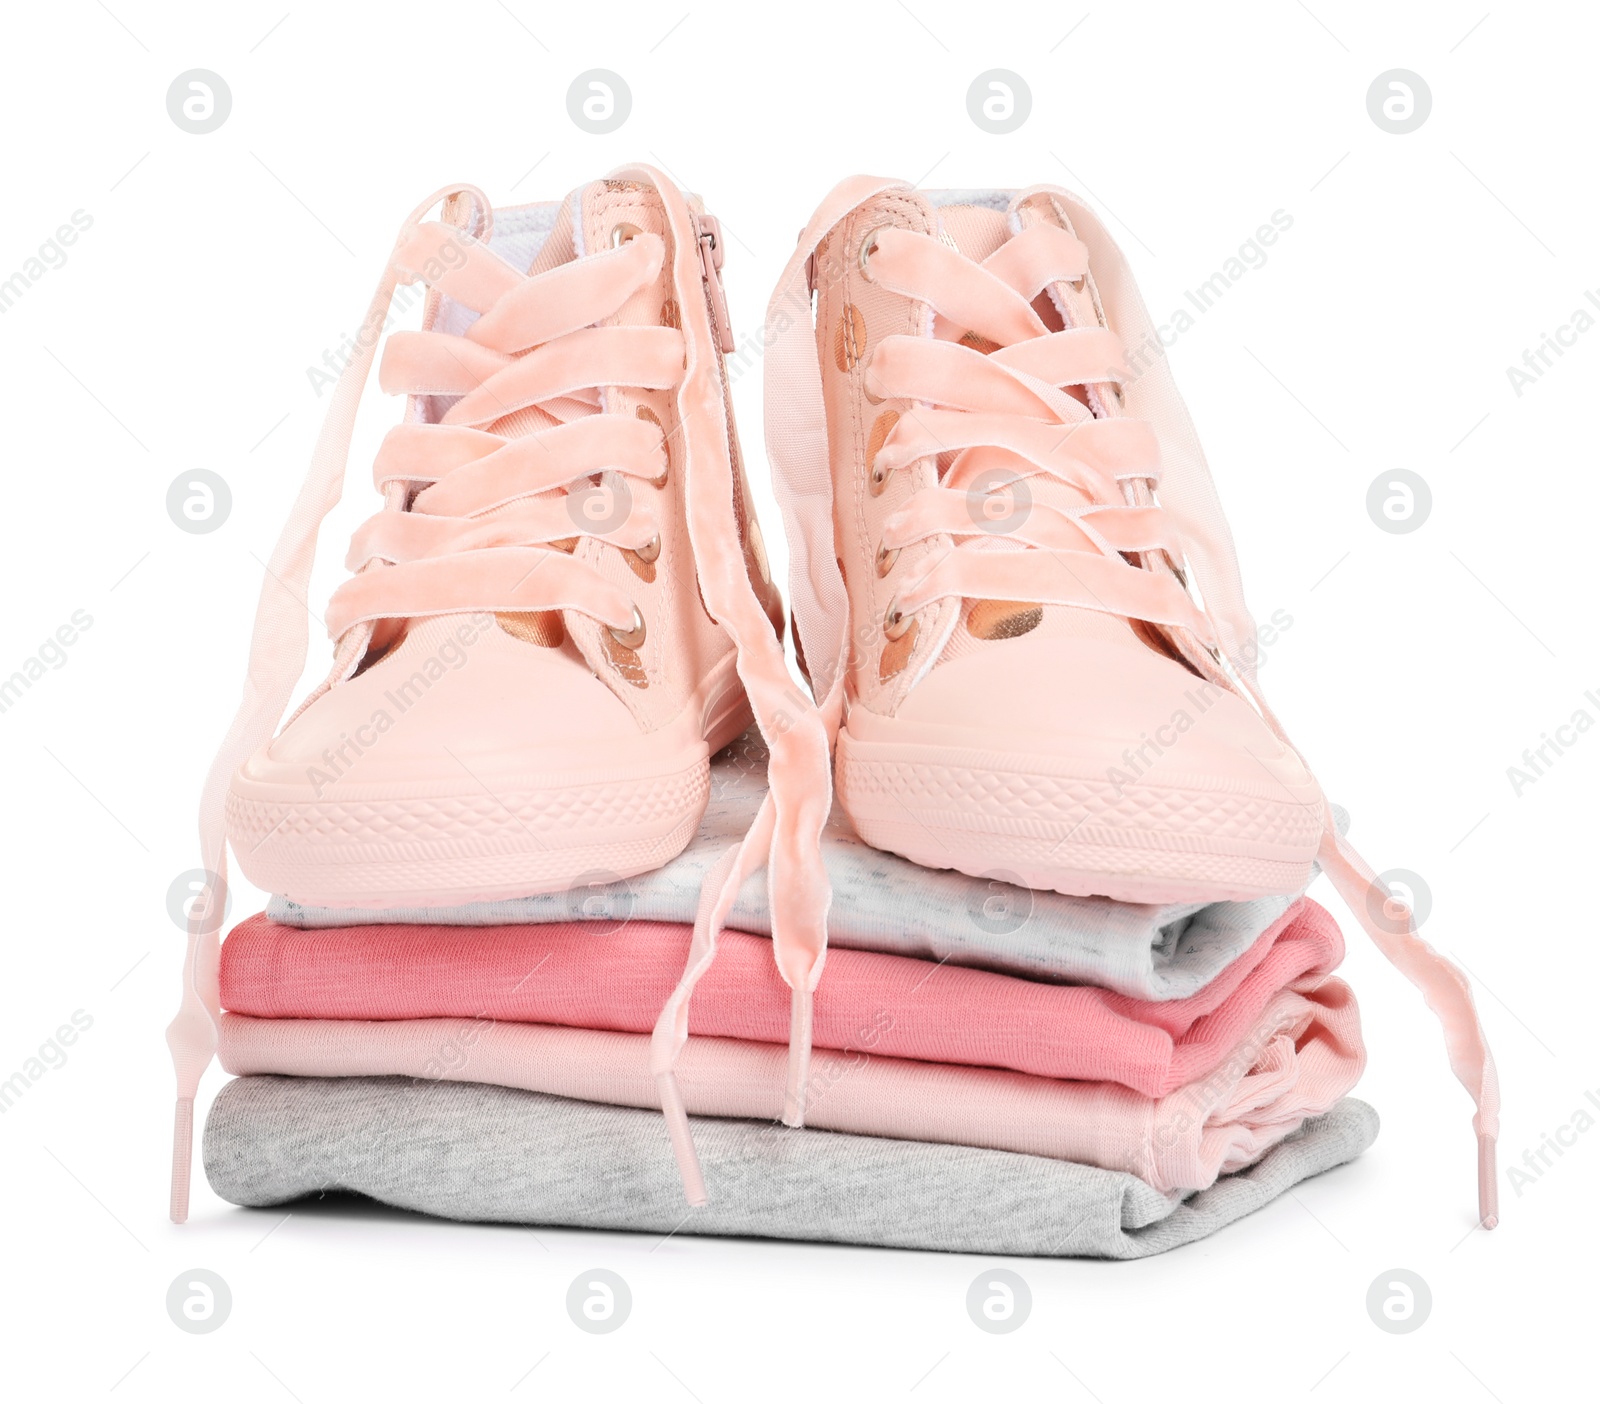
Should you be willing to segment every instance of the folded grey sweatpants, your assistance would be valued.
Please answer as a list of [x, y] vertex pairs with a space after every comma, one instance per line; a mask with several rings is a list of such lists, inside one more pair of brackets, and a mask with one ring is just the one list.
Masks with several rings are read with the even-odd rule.
[[259, 1075], [237, 1078], [218, 1094], [204, 1128], [203, 1155], [209, 1182], [221, 1198], [242, 1206], [272, 1206], [324, 1191], [354, 1191], [393, 1206], [458, 1220], [585, 1228], [761, 1237], [1001, 1255], [1138, 1258], [1195, 1241], [1258, 1209], [1300, 1181], [1356, 1158], [1376, 1139], [1378, 1114], [1362, 1101], [1347, 1098], [1271, 1150], [1259, 1163], [1185, 1199], [1170, 1199], [1132, 1175], [1024, 1154], [784, 1127], [769, 1122], [691, 1118], [711, 1203], [689, 1212], [659, 1114], [496, 1086], [383, 1077], [313, 1078]]

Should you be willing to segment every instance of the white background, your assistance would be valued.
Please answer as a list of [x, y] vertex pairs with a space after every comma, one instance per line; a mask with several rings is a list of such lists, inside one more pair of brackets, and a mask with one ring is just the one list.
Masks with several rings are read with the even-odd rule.
[[[93, 226], [0, 316], [7, 427], [0, 673], [9, 674], [80, 608], [94, 624], [0, 722], [9, 950], [0, 987], [0, 1080], [81, 1009], [93, 1027], [0, 1118], [6, 1230], [0, 1368], [13, 1398], [153, 1399], [700, 1399], [1240, 1398], [1538, 1400], [1591, 1391], [1598, 1127], [1519, 1192], [1503, 1178], [1503, 1227], [1474, 1234], [1470, 1112], [1428, 1013], [1343, 915], [1372, 1058], [1360, 1090], [1385, 1119], [1374, 1150], [1211, 1240], [1138, 1265], [1022, 1260], [1034, 1314], [1014, 1335], [983, 1335], [963, 1307], [981, 1259], [812, 1246], [457, 1226], [381, 1211], [241, 1212], [198, 1185], [189, 1226], [165, 1222], [171, 1078], [161, 1032], [177, 1003], [181, 937], [165, 913], [168, 884], [198, 862], [194, 811], [202, 774], [237, 702], [256, 586], [326, 407], [305, 372], [356, 326], [400, 220], [422, 195], [452, 178], [480, 183], [498, 203], [553, 198], [629, 159], [652, 160], [707, 197], [731, 236], [726, 273], [736, 330], [753, 332], [797, 231], [835, 180], [860, 170], [950, 186], [1064, 183], [1107, 212], [1159, 321], [1279, 209], [1294, 225], [1170, 353], [1232, 518], [1256, 615], [1294, 616], [1263, 670], [1268, 692], [1376, 867], [1419, 872], [1434, 896], [1425, 934], [1472, 971], [1506, 1089], [1502, 1164], [1514, 1163], [1600, 1089], [1594, 1030], [1594, 731], [1518, 798], [1505, 771], [1600, 686], [1592, 613], [1596, 328], [1518, 398], [1506, 371], [1600, 286], [1594, 158], [1600, 32], [1588, 7], [1495, 3], [1072, 4], [540, 5], [523, 0], [319, 6], [67, 0], [8, 9], [2, 281], [80, 209]], [[373, 393], [317, 578], [318, 601], [337, 583], [347, 530], [375, 506], [365, 467], [397, 408]], [[633, 1287], [633, 1318], [614, 1336], [580, 1334], [562, 1305], [573, 1276], [595, 1266], [619, 1271]], [[233, 1289], [233, 1317], [211, 1336], [180, 1334], [163, 1309], [168, 1283], [192, 1266], [221, 1272]], [[1434, 1315], [1413, 1335], [1380, 1333], [1363, 1306], [1372, 1279], [1401, 1266], [1431, 1283]], [[615, 135], [588, 136], [566, 117], [568, 83], [595, 66], [624, 75], [634, 109]], [[184, 535], [165, 514], [168, 483], [202, 467], [231, 484], [232, 517], [212, 535]], [[967, 117], [967, 85], [995, 66], [1024, 75], [1034, 110], [1015, 134], [990, 136]], [[1413, 535], [1381, 533], [1364, 508], [1369, 483], [1396, 467], [1427, 479], [1434, 511]], [[195, 66], [224, 76], [234, 109], [219, 131], [196, 137], [167, 117], [168, 84]], [[1420, 131], [1395, 137], [1368, 118], [1368, 85], [1397, 66], [1423, 75], [1434, 107]], [[758, 366], [734, 390], [775, 556], [782, 550], [762, 466]]]

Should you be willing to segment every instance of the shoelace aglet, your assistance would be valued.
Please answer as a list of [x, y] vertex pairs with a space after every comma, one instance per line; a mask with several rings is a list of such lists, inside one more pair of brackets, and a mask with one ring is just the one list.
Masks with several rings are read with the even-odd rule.
[[193, 1098], [179, 1097], [175, 1104], [170, 1210], [171, 1222], [182, 1225], [187, 1220], [189, 1208], [194, 1110]]
[[1496, 1139], [1492, 1136], [1480, 1133], [1478, 1140], [1478, 1178], [1480, 1226], [1488, 1231], [1498, 1226], [1498, 1189]]
[[792, 992], [788, 1074], [784, 1100], [783, 1123], [792, 1128], [803, 1128], [809, 1081], [812, 1044], [813, 995], [810, 991], [796, 988]]
[[700, 1207], [708, 1202], [705, 1184], [693, 1141], [686, 1111], [674, 1072], [666, 1071], [656, 1076], [663, 1114], [682, 1181], [686, 1202], [693, 1207]]

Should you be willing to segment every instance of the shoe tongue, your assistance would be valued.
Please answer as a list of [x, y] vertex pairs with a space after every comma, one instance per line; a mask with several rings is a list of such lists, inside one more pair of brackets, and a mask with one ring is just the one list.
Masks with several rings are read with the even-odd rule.
[[[583, 256], [610, 248], [613, 228], [622, 223], [665, 236], [665, 218], [658, 195], [647, 186], [631, 182], [599, 179], [576, 188], [556, 207], [548, 234], [529, 260], [512, 256], [521, 249], [514, 235], [492, 237], [490, 246], [529, 276], [539, 275]], [[641, 290], [617, 314], [607, 320], [607, 325], [656, 325], [661, 322], [663, 297], [659, 285]], [[490, 431], [514, 439], [554, 426], [557, 421], [537, 408], [518, 410], [488, 426]], [[586, 411], [598, 412], [599, 404], [591, 404]], [[568, 410], [581, 412], [577, 406], [568, 405]]]
[[[566, 263], [611, 248], [618, 229], [652, 233], [666, 239], [666, 216], [659, 196], [649, 185], [608, 179], [589, 182], [570, 193], [558, 208], [550, 234], [525, 270], [532, 277]], [[657, 282], [641, 289], [601, 324], [606, 326], [677, 325], [678, 311], [670, 296], [670, 268], [665, 265]], [[535, 407], [514, 412], [488, 426], [491, 431], [512, 439], [554, 426], [557, 420]], [[580, 406], [565, 401], [569, 419], [574, 412], [599, 413], [603, 397], [594, 396]]]
[[949, 204], [938, 209], [940, 238], [973, 262], [981, 263], [1010, 239], [1010, 231], [1006, 212], [989, 206], [973, 204]]
[[[629, 182], [599, 180], [577, 187], [558, 204], [529, 205], [497, 212], [489, 243], [491, 250], [520, 272], [533, 277], [610, 246], [611, 230], [623, 217], [607, 214], [624, 192], [631, 211], [625, 220], [639, 228], [664, 234], [665, 223], [659, 199], [649, 187]], [[558, 421], [536, 408], [517, 411], [487, 426], [493, 432], [513, 439], [554, 426]], [[607, 322], [611, 324], [657, 324], [661, 310], [661, 297], [657, 289], [644, 289]], [[446, 300], [435, 323], [436, 330], [464, 334], [473, 315]]]
[[577, 255], [574, 229], [573, 208], [580, 192], [575, 192], [566, 197], [556, 209], [550, 233], [535, 253], [531, 261], [523, 271], [530, 277], [546, 272], [575, 259]]

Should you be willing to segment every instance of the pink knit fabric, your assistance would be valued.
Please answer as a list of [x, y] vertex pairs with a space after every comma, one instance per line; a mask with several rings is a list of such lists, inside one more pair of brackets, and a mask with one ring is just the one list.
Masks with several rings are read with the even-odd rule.
[[[1111, 1083], [1060, 1081], [1001, 1070], [902, 1060], [873, 1053], [892, 1019], [864, 1029], [850, 1052], [816, 1051], [806, 1091], [806, 1124], [840, 1131], [1010, 1150], [1130, 1171], [1166, 1193], [1205, 1188], [1219, 1175], [1251, 1163], [1309, 1117], [1325, 1111], [1354, 1085], [1365, 1062], [1355, 1001], [1344, 982], [1326, 977], [1312, 991], [1280, 991], [1241, 1041], [1208, 1076], [1159, 1099]], [[272, 1073], [305, 1076], [385, 1075], [498, 1084], [604, 1103], [654, 1108], [659, 1092], [650, 1071], [648, 1035], [460, 1018], [371, 1022], [252, 1018], [229, 1013], [224, 1016], [219, 1059], [234, 1074]], [[776, 1119], [783, 1108], [787, 1063], [784, 1043], [693, 1037], [681, 1058], [679, 1078], [686, 1109], [701, 1115]]]
[[[1339, 926], [1318, 904], [1303, 898], [1203, 990], [1185, 1000], [1143, 1002], [1096, 988], [1051, 985], [963, 967], [849, 949], [832, 949], [817, 994], [813, 1042], [820, 1048], [858, 1048], [864, 1030], [880, 1028], [876, 1051], [893, 1057], [1009, 1069], [1045, 1077], [1112, 1081], [1149, 1096], [1162, 1096], [1215, 1069], [1284, 987], [1311, 988], [1343, 959]], [[221, 1000], [229, 1011], [264, 1018], [399, 1020], [456, 1016], [640, 1033], [649, 1032], [683, 965], [691, 934], [689, 927], [636, 921], [611, 935], [583, 923], [482, 928], [388, 925], [308, 931], [284, 927], [258, 915], [237, 926], [222, 947]], [[771, 958], [770, 941], [729, 931], [722, 938], [721, 957], [701, 981], [691, 1012], [692, 1033], [782, 1044], [789, 1034], [790, 994]]]

